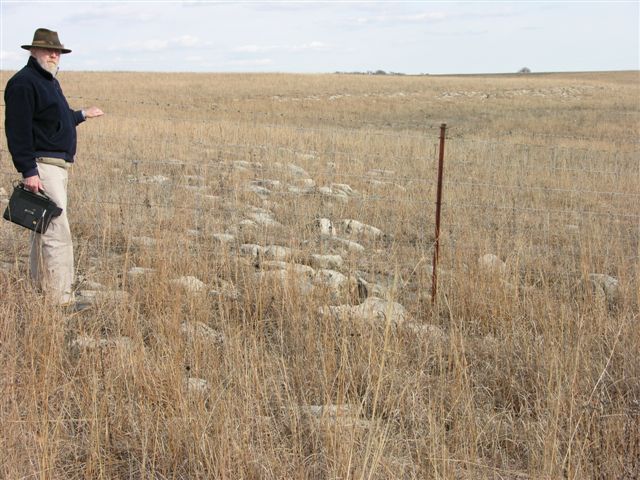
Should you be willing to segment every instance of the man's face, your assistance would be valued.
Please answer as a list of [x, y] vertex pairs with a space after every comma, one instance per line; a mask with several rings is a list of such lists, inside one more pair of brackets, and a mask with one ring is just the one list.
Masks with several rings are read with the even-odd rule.
[[31, 52], [41, 67], [49, 72], [54, 75], [57, 73], [59, 63], [61, 54], [61, 51], [57, 49], [39, 48], [32, 48]]

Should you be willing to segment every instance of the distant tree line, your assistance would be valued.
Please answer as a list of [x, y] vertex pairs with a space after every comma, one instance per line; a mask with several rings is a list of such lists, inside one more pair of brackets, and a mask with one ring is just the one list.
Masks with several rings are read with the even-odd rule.
[[[374, 71], [365, 71], [367, 72], [356, 71], [348, 72], [336, 71], [335, 74], [339, 74], [360, 75], [382, 75], [399, 76], [403, 76], [407, 74], [400, 72], [392, 72], [394, 71], [387, 72], [383, 70], [376, 70]], [[429, 74], [423, 73], [422, 73], [416, 75], [427, 75]]]
[[[361, 75], [380, 75], [399, 76], [403, 76], [407, 74], [400, 72], [392, 72], [394, 71], [387, 72], [383, 70], [379, 69], [380, 70], [362, 72], [360, 71], [354, 71], [348, 72], [336, 71], [335, 74]], [[531, 69], [527, 67], [522, 67], [524, 68], [519, 69], [517, 73], [522, 74], [527, 74], [531, 73]], [[426, 73], [420, 73], [415, 75], [421, 76], [430, 74]]]

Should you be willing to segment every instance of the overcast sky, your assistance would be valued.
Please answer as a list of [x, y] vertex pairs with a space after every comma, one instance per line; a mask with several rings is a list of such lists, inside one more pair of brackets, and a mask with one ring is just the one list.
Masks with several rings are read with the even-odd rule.
[[573, 71], [638, 70], [640, 61], [639, 44], [640, 4], [637, 0], [620, 2], [542, 2], [445, 2], [405, 1], [349, 2], [345, 1], [303, 2], [121, 1], [48, 1], [0, 0], [1, 26], [0, 69], [16, 69], [24, 65], [28, 53], [19, 47], [31, 42], [35, 28], [44, 27], [58, 31], [62, 44], [74, 51], [62, 58], [61, 69], [73, 70], [183, 71], [188, 72], [320, 72], [381, 70], [408, 73], [495, 73], [514, 72], [525, 66], [534, 71]]

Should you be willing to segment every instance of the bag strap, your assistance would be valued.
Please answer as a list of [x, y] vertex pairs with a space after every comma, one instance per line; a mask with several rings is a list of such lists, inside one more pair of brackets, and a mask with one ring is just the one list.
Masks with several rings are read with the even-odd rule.
[[52, 201], [48, 195], [41, 188], [37, 193], [30, 190], [26, 188], [24, 184], [20, 181], [18, 181], [14, 188], [19, 188], [28, 193], [42, 197], [48, 201]]

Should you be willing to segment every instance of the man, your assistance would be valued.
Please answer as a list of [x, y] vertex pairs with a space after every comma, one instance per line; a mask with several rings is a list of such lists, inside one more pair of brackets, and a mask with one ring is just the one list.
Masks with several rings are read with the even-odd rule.
[[45, 234], [31, 234], [30, 275], [35, 283], [55, 304], [74, 304], [72, 289], [74, 274], [73, 248], [67, 213], [67, 190], [68, 170], [73, 163], [76, 150], [76, 126], [86, 119], [100, 116], [104, 113], [96, 107], [75, 111], [71, 110], [56, 78], [61, 55], [72, 52], [60, 43], [57, 32], [41, 28], [35, 31], [32, 43], [21, 47], [31, 52], [26, 66], [15, 74], [6, 84], [4, 96], [6, 109], [5, 120], [5, 130], [9, 149], [15, 168], [22, 174], [24, 187], [34, 192], [43, 191], [64, 211], [51, 222]]

